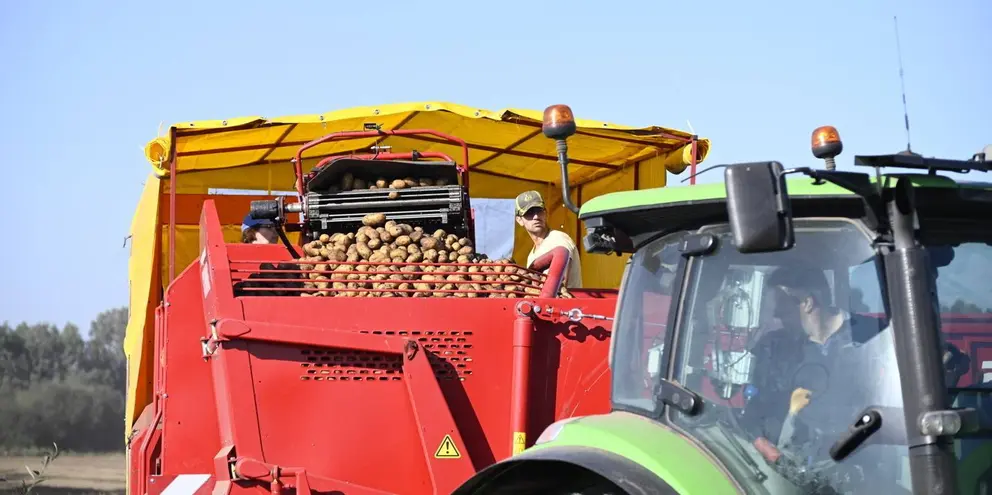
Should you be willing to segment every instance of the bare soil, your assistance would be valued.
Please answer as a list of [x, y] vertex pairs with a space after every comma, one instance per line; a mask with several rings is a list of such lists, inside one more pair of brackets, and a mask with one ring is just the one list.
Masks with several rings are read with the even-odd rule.
[[[72, 454], [62, 453], [59, 457], [50, 463], [47, 469], [42, 475], [44, 481], [33, 488], [30, 493], [41, 495], [75, 495], [124, 494], [126, 488], [125, 483], [126, 459], [124, 454]], [[0, 456], [0, 494], [17, 493], [21, 487], [21, 480], [31, 481], [31, 477], [25, 466], [37, 470], [41, 468], [42, 459], [37, 456]]]

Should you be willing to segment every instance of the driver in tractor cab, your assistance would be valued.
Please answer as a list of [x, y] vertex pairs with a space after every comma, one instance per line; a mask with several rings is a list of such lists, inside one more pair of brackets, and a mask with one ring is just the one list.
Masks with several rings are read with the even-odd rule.
[[[818, 442], [809, 435], [842, 431], [851, 424], [856, 414], [868, 406], [880, 405], [866, 402], [880, 398], [877, 389], [886, 380], [871, 373], [891, 373], [884, 366], [894, 366], [894, 353], [888, 361], [866, 345], [888, 327], [889, 321], [845, 311], [833, 305], [830, 288], [823, 270], [810, 267], [783, 266], [774, 271], [765, 282], [773, 294], [774, 314], [783, 326], [762, 336], [751, 350], [754, 360], [753, 390], [742, 416], [742, 426], [757, 437], [764, 437], [781, 450], [792, 449], [803, 442], [823, 443], [815, 447], [815, 456], [825, 456], [831, 443], [837, 439], [830, 433], [826, 439]], [[960, 359], [965, 355], [951, 343], [945, 341], [944, 366], [949, 386], [953, 386], [962, 375]], [[872, 368], [872, 359], [883, 364], [883, 368]], [[810, 426], [820, 432], [809, 431]]]
[[[821, 398], [843, 407], [838, 401], [850, 402], [857, 399], [857, 384], [868, 377], [849, 376], [844, 355], [850, 347], [865, 343], [880, 332], [884, 326], [880, 320], [847, 312], [833, 306], [830, 287], [822, 270], [803, 267], [780, 267], [769, 276], [766, 282], [773, 296], [774, 316], [782, 323], [782, 328], [771, 331], [761, 337], [751, 351], [754, 356], [753, 396], [743, 412], [742, 425], [756, 436], [765, 438], [782, 448], [793, 444], [806, 433], [797, 431], [796, 414]], [[851, 418], [834, 418], [846, 425]], [[866, 405], [851, 404], [855, 412]], [[825, 416], [816, 419], [830, 419]]]
[[530, 267], [533, 261], [557, 247], [565, 247], [569, 252], [570, 258], [563, 285], [569, 289], [582, 288], [582, 276], [578, 248], [569, 235], [559, 230], [551, 230], [547, 224], [547, 212], [544, 201], [539, 192], [531, 190], [520, 194], [515, 198], [515, 215], [516, 223], [525, 229], [533, 242], [534, 246], [528, 255], [526, 266]]

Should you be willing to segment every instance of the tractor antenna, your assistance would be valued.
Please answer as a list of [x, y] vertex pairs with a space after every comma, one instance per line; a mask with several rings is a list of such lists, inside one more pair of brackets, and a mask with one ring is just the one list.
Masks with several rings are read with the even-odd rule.
[[893, 17], [894, 22], [899, 74], [901, 87], [902, 101], [904, 112], [904, 116], [905, 128], [907, 136], [907, 147], [904, 154], [912, 155], [916, 155], [911, 149], [910, 129], [906, 97], [906, 93], [904, 81], [904, 72], [902, 59], [900, 39], [898, 27], [898, 22], [897, 15]]

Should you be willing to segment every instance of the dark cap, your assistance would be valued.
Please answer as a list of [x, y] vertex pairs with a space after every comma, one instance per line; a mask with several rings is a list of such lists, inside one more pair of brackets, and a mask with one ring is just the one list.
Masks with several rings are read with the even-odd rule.
[[529, 210], [535, 207], [545, 209], [545, 204], [543, 198], [537, 191], [532, 190], [519, 194], [515, 200], [515, 216], [522, 216]]
[[274, 223], [270, 220], [266, 219], [256, 219], [252, 217], [250, 213], [245, 216], [241, 228], [242, 233], [243, 233], [250, 228], [273, 227]]

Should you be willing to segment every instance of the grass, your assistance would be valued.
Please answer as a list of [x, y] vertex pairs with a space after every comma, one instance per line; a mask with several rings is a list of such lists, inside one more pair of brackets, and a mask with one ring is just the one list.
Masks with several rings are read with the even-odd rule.
[[[61, 453], [47, 467], [43, 474], [43, 481], [33, 487], [31, 494], [73, 495], [124, 494], [126, 489], [125, 482], [126, 460], [124, 453], [101, 454], [87, 454]], [[19, 493], [23, 481], [31, 482], [32, 478], [25, 466], [35, 470], [40, 470], [45, 462], [39, 455], [0, 455], [0, 493]]]

